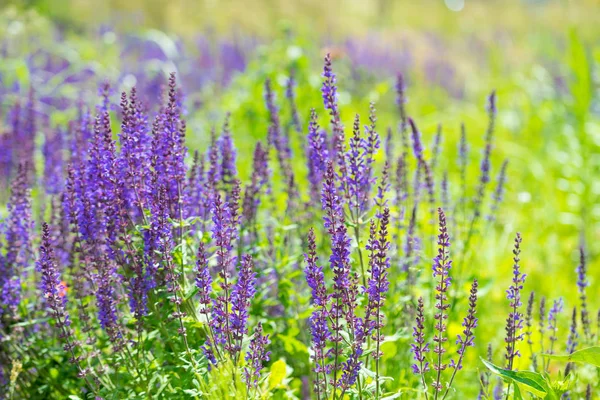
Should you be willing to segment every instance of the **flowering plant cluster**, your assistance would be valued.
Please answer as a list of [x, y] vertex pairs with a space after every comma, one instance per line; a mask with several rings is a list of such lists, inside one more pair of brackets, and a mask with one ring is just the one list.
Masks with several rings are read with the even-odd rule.
[[[475, 164], [464, 124], [456, 150], [443, 147], [445, 128], [436, 127], [429, 149], [427, 139], [409, 112], [405, 77], [396, 78], [395, 124], [382, 130], [376, 103], [365, 104], [367, 119], [356, 113], [348, 130], [333, 60], [328, 53], [324, 61], [320, 99], [305, 110], [299, 106], [299, 78], [293, 71], [281, 88], [271, 79], [264, 80], [263, 136], [248, 146], [235, 147], [243, 137], [243, 122], [226, 113], [202, 134], [188, 127], [188, 99], [174, 72], [155, 99], [142, 98], [135, 87], [117, 97], [108, 83], [101, 85], [95, 107], [79, 100], [68, 123], [54, 127], [40, 115], [36, 91], [32, 89], [5, 114], [0, 138], [1, 180], [11, 187], [0, 229], [0, 398], [315, 398], [320, 399], [462, 398], [456, 384], [461, 378], [481, 381], [467, 394], [484, 398], [518, 398], [523, 393], [592, 398], [594, 387], [567, 384], [582, 369], [574, 355], [597, 342], [599, 334], [593, 322], [586, 253], [582, 244], [575, 279], [580, 304], [572, 309], [570, 329], [561, 329], [562, 297], [550, 304], [532, 292], [526, 297], [526, 266], [521, 266], [521, 234], [515, 236], [511, 285], [506, 292], [505, 360], [493, 365], [492, 339], [478, 333], [484, 321], [480, 305], [490, 293], [485, 274], [468, 268], [487, 232], [492, 232], [501, 208], [509, 171], [507, 159], [497, 164], [494, 149], [498, 97], [493, 92], [487, 99], [488, 127], [483, 135], [482, 155]], [[477, 350], [489, 340], [488, 372], [478, 373]], [[560, 387], [548, 379], [557, 368], [551, 360], [567, 356]], [[206, 148], [194, 148], [194, 139], [204, 134]], [[538, 384], [534, 387], [519, 380], [523, 373]], [[59, 372], [61, 384], [46, 369]], [[491, 372], [503, 378], [493, 382]]]

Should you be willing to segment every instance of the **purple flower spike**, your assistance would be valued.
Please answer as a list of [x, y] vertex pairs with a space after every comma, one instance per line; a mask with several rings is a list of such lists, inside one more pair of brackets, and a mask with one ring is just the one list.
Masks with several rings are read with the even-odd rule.
[[467, 314], [462, 323], [463, 328], [463, 335], [459, 335], [458, 334], [456, 344], [460, 345], [457, 351], [458, 356], [459, 356], [457, 361], [451, 360], [450, 367], [454, 370], [448, 382], [443, 398], [447, 395], [450, 389], [457, 372], [463, 368], [463, 363], [465, 352], [468, 347], [473, 347], [475, 338], [474, 331], [478, 324], [478, 318], [475, 316], [476, 312], [477, 299], [478, 283], [476, 279], [475, 279], [472, 284], [470, 291], [469, 302], [469, 308]]
[[505, 190], [506, 176], [506, 172], [508, 164], [508, 160], [505, 160], [502, 165], [499, 173], [497, 179], [497, 184], [492, 197], [493, 202], [492, 203], [488, 220], [493, 221], [495, 220], [497, 211], [500, 204], [502, 202]]
[[300, 121], [296, 104], [296, 98], [294, 90], [296, 85], [295, 79], [293, 73], [291, 73], [286, 86], [286, 96], [289, 102], [290, 107], [292, 116], [292, 124], [295, 130], [299, 133], [302, 131], [302, 127]]
[[411, 345], [411, 350], [416, 363], [412, 365], [412, 369], [415, 374], [420, 374], [424, 390], [428, 390], [425, 381], [425, 374], [430, 370], [428, 361], [426, 360], [425, 353], [429, 352], [429, 343], [426, 342], [425, 337], [425, 328], [424, 305], [423, 299], [421, 296], [418, 300], [418, 304], [416, 314], [415, 325], [413, 328], [413, 336], [415, 343]]
[[583, 246], [580, 246], [579, 251], [579, 263], [576, 270], [577, 276], [577, 285], [581, 307], [581, 321], [585, 336], [588, 341], [591, 336], [591, 332], [588, 308], [587, 305], [587, 298], [586, 289], [589, 285], [587, 277], [587, 273], [585, 251]]
[[327, 368], [325, 361], [327, 341], [331, 335], [327, 322], [329, 296], [326, 289], [322, 267], [318, 265], [318, 258], [316, 252], [316, 239], [314, 233], [314, 229], [310, 228], [308, 235], [308, 252], [304, 255], [306, 264], [305, 273], [307, 282], [312, 292], [312, 302], [316, 309], [309, 318], [312, 340], [312, 346], [314, 353], [312, 357], [315, 366], [314, 371], [316, 375], [314, 390], [319, 397], [321, 393], [326, 392]]
[[320, 130], [317, 119], [317, 115], [314, 109], [311, 109], [310, 119], [308, 129], [306, 154], [308, 162], [308, 180], [310, 184], [311, 195], [310, 200], [311, 205], [318, 198], [321, 190], [323, 178], [323, 172], [327, 167], [327, 161], [329, 157], [327, 146], [327, 137], [325, 131]]
[[[570, 328], [566, 346], [567, 353], [571, 354], [576, 351], [578, 343], [579, 335], [577, 331], [577, 318], [578, 316], [576, 307], [574, 307], [572, 312], [572, 316]], [[573, 363], [568, 363], [565, 370], [565, 376], [567, 376], [573, 371], [574, 367]]]
[[419, 165], [419, 169], [424, 170], [426, 188], [429, 196], [429, 201], [432, 206], [435, 202], [435, 188], [432, 174], [431, 169], [424, 157], [423, 147], [420, 133], [413, 119], [409, 118], [408, 121], [410, 125], [412, 133], [413, 149], [415, 157], [418, 161]]
[[343, 171], [339, 171], [343, 174], [345, 170], [345, 160], [344, 153], [345, 139], [344, 128], [341, 121], [340, 113], [337, 101], [338, 97], [336, 83], [336, 76], [332, 69], [331, 57], [329, 53], [325, 56], [324, 65], [324, 70], [323, 74], [324, 80], [321, 90], [325, 109], [329, 110], [330, 118], [330, 123], [333, 130], [331, 150], [332, 152], [331, 160], [335, 161]]
[[246, 354], [245, 359], [248, 366], [244, 368], [244, 379], [246, 383], [248, 394], [252, 388], [257, 389], [259, 380], [263, 367], [263, 363], [269, 361], [270, 356], [270, 352], [266, 350], [268, 345], [270, 344], [269, 335], [263, 335], [262, 323], [258, 323], [254, 331], [254, 335], [249, 344], [249, 350]]
[[229, 188], [233, 183], [237, 176], [236, 157], [236, 152], [230, 130], [229, 125], [229, 113], [226, 117], [223, 127], [222, 134], [218, 142], [221, 161], [220, 169], [220, 173], [219, 175], [225, 188]]
[[369, 277], [368, 286], [366, 290], [368, 295], [367, 314], [367, 318], [368, 325], [366, 328], [368, 333], [373, 335], [373, 339], [378, 349], [374, 355], [374, 359], [378, 360], [382, 355], [379, 350], [383, 337], [380, 332], [383, 327], [383, 316], [381, 310], [383, 306], [389, 286], [388, 275], [388, 270], [390, 266], [390, 259], [388, 254], [390, 247], [390, 243], [388, 237], [388, 228], [390, 217], [390, 212], [388, 208], [385, 208], [381, 216], [378, 230], [375, 221], [371, 221], [370, 235], [369, 242], [366, 248], [370, 253], [369, 268]]
[[261, 200], [260, 196], [264, 189], [269, 184], [270, 172], [268, 164], [268, 155], [259, 141], [255, 148], [253, 160], [253, 169], [251, 179], [251, 183], [246, 186], [244, 195], [243, 206], [243, 218], [245, 223], [252, 224], [255, 222], [258, 210]]
[[446, 321], [448, 317], [448, 310], [450, 306], [448, 302], [448, 289], [451, 283], [451, 279], [449, 273], [452, 263], [449, 253], [450, 242], [446, 224], [446, 216], [440, 207], [438, 211], [439, 218], [438, 253], [434, 260], [433, 267], [433, 277], [439, 279], [435, 289], [436, 311], [434, 318], [436, 321], [435, 328], [436, 332], [433, 339], [434, 343], [433, 352], [437, 354], [437, 362], [432, 366], [437, 373], [432, 385], [437, 392], [442, 391], [443, 386], [441, 382], [441, 373], [449, 366], [443, 362], [443, 355], [446, 351], [444, 344], [447, 340], [445, 334], [447, 326]]
[[87, 375], [91, 372], [90, 368], [84, 367], [81, 364], [82, 356], [76, 354], [81, 350], [81, 344], [77, 340], [71, 327], [71, 322], [69, 314], [66, 309], [67, 299], [67, 293], [65, 285], [61, 280], [54, 252], [52, 247], [49, 226], [44, 222], [42, 226], [42, 237], [39, 254], [40, 254], [36, 267], [41, 277], [41, 282], [40, 287], [44, 300], [44, 304], [48, 311], [48, 316], [55, 321], [55, 326], [60, 332], [60, 337], [64, 342], [63, 348], [70, 355], [69, 362], [77, 366], [79, 372], [79, 376], [84, 378], [89, 386], [95, 392], [97, 388], [96, 384], [87, 379]]
[[519, 311], [522, 305], [521, 298], [521, 294], [526, 275], [521, 273], [519, 264], [520, 260], [520, 247], [522, 240], [520, 233], [517, 232], [513, 252], [513, 275], [512, 284], [507, 291], [507, 297], [511, 311], [506, 321], [506, 352], [507, 368], [512, 370], [515, 357], [520, 357], [520, 353], [517, 347], [517, 343], [523, 340], [524, 334], [521, 332], [523, 328], [523, 314]]
[[323, 271], [321, 266], [318, 265], [318, 258], [316, 252], [316, 240], [313, 227], [309, 231], [307, 239], [308, 243], [308, 252], [304, 256], [306, 264], [305, 273], [307, 282], [312, 292], [312, 301], [315, 306], [322, 308], [327, 306], [328, 301], [328, 297], [325, 285], [325, 280]]
[[404, 131], [406, 128], [407, 118], [405, 108], [405, 104], [407, 103], [406, 94], [406, 88], [404, 76], [400, 72], [397, 76], [395, 88], [396, 90], [396, 103], [398, 107], [399, 112], [401, 121], [401, 131]]
[[16, 317], [17, 308], [20, 304], [21, 294], [21, 278], [26, 276], [28, 267], [32, 258], [31, 249], [31, 232], [33, 225], [31, 218], [31, 193], [28, 182], [28, 169], [27, 165], [20, 164], [17, 175], [11, 185], [11, 195], [7, 206], [8, 217], [3, 226], [5, 233], [5, 247], [6, 251], [4, 257], [0, 256], [0, 318], [4, 315], [9, 319]]
[[559, 298], [553, 302], [553, 304], [548, 313], [547, 325], [549, 332], [550, 347], [548, 353], [549, 354], [554, 354], [554, 344], [558, 339], [557, 335], [558, 329], [558, 316], [563, 310], [564, 306], [564, 302], [563, 298]]
[[457, 352], [459, 355], [459, 359], [457, 363], [453, 362], [453, 367], [457, 370], [462, 369], [462, 365], [463, 357], [467, 347], [473, 347], [475, 338], [474, 331], [478, 324], [478, 319], [475, 315], [476, 311], [478, 284], [477, 280], [474, 280], [471, 287], [469, 299], [469, 307], [467, 315], [464, 319], [462, 325], [464, 329], [463, 332], [464, 338], [462, 335], [458, 335], [456, 343], [461, 346]]
[[230, 323], [231, 335], [233, 343], [230, 350], [231, 357], [236, 361], [239, 356], [243, 338], [247, 331], [247, 322], [250, 303], [256, 292], [255, 286], [256, 280], [253, 261], [251, 255], [245, 255], [242, 260], [238, 279], [231, 292], [231, 319]]
[[211, 297], [212, 289], [212, 279], [209, 268], [207, 256], [204, 243], [200, 242], [197, 254], [197, 259], [196, 266], [197, 264], [196, 286], [199, 290], [198, 292], [200, 307], [200, 312], [208, 316], [210, 307], [212, 301]]
[[61, 281], [53, 249], [51, 243], [50, 229], [47, 223], [43, 223], [42, 228], [42, 243], [40, 247], [40, 257], [37, 263], [36, 270], [40, 273], [41, 277], [40, 288], [44, 297], [44, 302], [49, 309], [51, 316], [56, 320], [57, 328], [70, 327], [70, 319], [66, 310], [67, 298], [65, 285]]

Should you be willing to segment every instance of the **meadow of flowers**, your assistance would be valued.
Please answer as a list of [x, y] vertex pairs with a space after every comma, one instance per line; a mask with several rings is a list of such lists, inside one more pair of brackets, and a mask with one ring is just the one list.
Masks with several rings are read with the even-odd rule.
[[[598, 103], [598, 50], [574, 30], [556, 39], [567, 55], [548, 60], [536, 54], [536, 66], [528, 73], [516, 64], [472, 85], [457, 60], [439, 56], [442, 38], [430, 38], [430, 53], [414, 55], [420, 44], [385, 42], [377, 35], [311, 40], [286, 32], [275, 40], [248, 34], [176, 36], [154, 30], [127, 33], [104, 26], [82, 38], [38, 15], [10, 9], [1, 14], [0, 119], [0, 399], [600, 399], [600, 313], [598, 273], [600, 121]], [[494, 44], [482, 42], [472, 64], [492, 63]]]

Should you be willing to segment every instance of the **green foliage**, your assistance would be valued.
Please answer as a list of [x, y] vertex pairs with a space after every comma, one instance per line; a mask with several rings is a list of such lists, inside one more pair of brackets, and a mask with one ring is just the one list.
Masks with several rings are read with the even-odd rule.
[[575, 362], [593, 365], [594, 366], [600, 368], [600, 347], [596, 346], [594, 347], [590, 347], [579, 350], [567, 355], [547, 354], [543, 354], [544, 357], [551, 359], [568, 362]]
[[484, 359], [480, 359], [491, 372], [500, 377], [506, 382], [514, 384], [515, 390], [515, 399], [521, 399], [521, 391], [529, 393], [538, 398], [553, 400], [557, 400], [560, 398], [560, 394], [550, 385], [545, 376], [539, 373], [528, 371], [515, 371], [502, 368], [495, 365]]

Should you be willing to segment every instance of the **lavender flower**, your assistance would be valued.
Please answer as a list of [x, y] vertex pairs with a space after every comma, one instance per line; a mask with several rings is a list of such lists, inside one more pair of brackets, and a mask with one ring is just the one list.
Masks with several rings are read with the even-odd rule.
[[495, 190], [492, 196], [493, 200], [488, 218], [488, 220], [493, 221], [496, 217], [496, 213], [500, 203], [502, 202], [503, 196], [505, 189], [506, 175], [506, 171], [508, 163], [508, 160], [505, 160], [502, 165], [499, 173], [497, 179], [497, 185]]
[[371, 224], [369, 243], [366, 248], [370, 252], [369, 271], [370, 275], [367, 289], [368, 299], [367, 310], [365, 319], [367, 334], [372, 333], [372, 338], [376, 345], [376, 348], [373, 356], [376, 363], [375, 377], [376, 389], [376, 393], [379, 393], [379, 375], [380, 359], [383, 354], [381, 350], [381, 344], [384, 338], [380, 331], [384, 327], [382, 309], [389, 288], [388, 271], [390, 264], [390, 259], [388, 254], [390, 247], [390, 243], [388, 237], [388, 226], [390, 218], [390, 210], [386, 207], [380, 217], [378, 232], [374, 220]]
[[324, 80], [321, 90], [325, 109], [329, 110], [330, 118], [330, 123], [333, 130], [332, 135], [331, 156], [331, 160], [337, 162], [341, 170], [340, 173], [343, 177], [345, 170], [344, 149], [345, 141], [344, 128], [341, 121], [340, 112], [338, 107], [337, 98], [336, 76], [332, 69], [331, 58], [329, 52], [324, 59], [324, 70], [323, 74]]
[[459, 356], [460, 356], [458, 362], [452, 363], [454, 368], [458, 370], [462, 369], [462, 359], [467, 347], [471, 347], [474, 346], [474, 329], [477, 327], [478, 321], [477, 317], [475, 316], [476, 312], [477, 294], [478, 284], [477, 280], [474, 280], [471, 287], [469, 301], [469, 307], [467, 315], [464, 319], [462, 325], [464, 328], [463, 332], [464, 338], [459, 334], [456, 343], [460, 345], [458, 352]]
[[246, 333], [247, 329], [248, 310], [250, 303], [256, 292], [255, 286], [256, 282], [255, 274], [253, 270], [254, 266], [251, 255], [245, 255], [242, 260], [238, 279], [231, 291], [231, 312], [230, 325], [232, 344], [229, 352], [236, 363], [241, 347], [243, 338]]
[[513, 252], [513, 275], [512, 284], [507, 291], [507, 297], [511, 310], [507, 319], [506, 330], [506, 351], [507, 369], [512, 370], [515, 357], [520, 357], [520, 353], [517, 347], [517, 343], [523, 340], [524, 335], [520, 332], [523, 328], [523, 316], [519, 309], [522, 305], [521, 298], [521, 292], [525, 281], [526, 275], [521, 273], [519, 263], [520, 247], [522, 240], [520, 233], [517, 233]]
[[221, 180], [225, 188], [228, 188], [233, 182], [237, 175], [236, 158], [236, 152], [231, 135], [231, 132], [229, 126], [229, 114], [228, 114], [223, 125], [222, 134], [218, 142], [221, 160], [220, 173]]
[[441, 124], [438, 124], [437, 128], [436, 133], [433, 140], [432, 150], [431, 167], [432, 172], [436, 170], [439, 154], [441, 149], [442, 135], [442, 128]]
[[590, 327], [589, 314], [587, 304], [587, 298], [586, 289], [589, 284], [587, 278], [587, 271], [586, 264], [585, 251], [583, 245], [579, 249], [579, 264], [576, 269], [577, 277], [577, 284], [581, 306], [581, 321], [585, 336], [588, 341], [591, 336], [591, 331]]
[[54, 252], [51, 243], [50, 229], [47, 223], [43, 223], [42, 228], [42, 243], [40, 247], [40, 257], [37, 263], [36, 270], [41, 276], [40, 289], [44, 296], [44, 303], [49, 309], [49, 313], [56, 321], [56, 326], [60, 329], [66, 328], [68, 329], [71, 323], [69, 315], [66, 309], [67, 300], [66, 293], [66, 287], [60, 278], [60, 274], [56, 264]]
[[254, 336], [250, 341], [249, 350], [245, 357], [246, 362], [248, 366], [244, 368], [244, 379], [246, 383], [248, 394], [252, 388], [257, 389], [258, 382], [263, 368], [263, 363], [269, 361], [270, 352], [266, 350], [267, 346], [270, 344], [269, 335], [263, 335], [262, 323], [258, 323], [254, 331]]
[[97, 284], [96, 300], [98, 311], [98, 319], [102, 328], [105, 330], [116, 351], [119, 351], [123, 346], [123, 338], [119, 324], [119, 318], [117, 314], [116, 283], [117, 283], [116, 266], [112, 260], [103, 255], [98, 261], [97, 267], [98, 271], [96, 278]]
[[209, 196], [209, 191], [206, 191], [205, 170], [205, 162], [204, 158], [200, 156], [199, 152], [195, 151], [194, 153], [192, 166], [190, 170], [187, 188], [187, 192], [186, 196], [187, 200], [186, 218], [194, 217], [203, 217], [206, 212], [205, 207], [208, 203], [207, 197]]
[[397, 165], [395, 173], [395, 183], [396, 203], [401, 205], [405, 202], [408, 197], [409, 193], [408, 194], [409, 187], [407, 173], [407, 167], [406, 160], [405, 156], [401, 155], [397, 161]]
[[320, 397], [321, 392], [326, 392], [326, 385], [328, 369], [325, 360], [326, 347], [327, 341], [331, 334], [327, 325], [328, 305], [329, 298], [325, 285], [323, 269], [318, 264], [318, 258], [316, 252], [316, 241], [314, 233], [314, 229], [310, 228], [307, 239], [308, 243], [308, 251], [304, 256], [306, 264], [305, 273], [307, 282], [312, 292], [312, 303], [317, 307], [309, 319], [312, 339], [312, 346], [314, 353], [312, 357], [315, 366], [314, 371], [316, 375], [314, 391]]
[[340, 345], [343, 339], [341, 333], [344, 316], [347, 322], [353, 324], [353, 309], [355, 305], [350, 274], [350, 239], [348, 235], [341, 204], [338, 197], [335, 184], [335, 176], [332, 162], [329, 161], [327, 167], [322, 193], [322, 205], [325, 212], [324, 223], [331, 238], [331, 244], [332, 252], [329, 260], [334, 276], [334, 281], [332, 297], [333, 301], [329, 313], [333, 320], [331, 341], [335, 344], [332, 353], [334, 359], [333, 374], [334, 386], [338, 384], [336, 376], [340, 365], [339, 358], [342, 352]]
[[314, 391], [320, 399], [322, 393], [327, 397], [327, 376], [331, 371], [331, 366], [327, 364], [325, 360], [326, 356], [326, 348], [328, 340], [331, 338], [331, 333], [327, 324], [327, 315], [325, 310], [318, 310], [312, 313], [309, 319], [309, 323], [311, 334], [312, 347], [314, 354], [312, 358], [315, 366], [313, 370], [316, 376], [314, 383]]
[[197, 266], [195, 283], [198, 290], [198, 294], [200, 306], [200, 313], [204, 314], [208, 317], [210, 305], [212, 301], [211, 297], [212, 287], [212, 279], [209, 268], [207, 256], [204, 243], [200, 242], [198, 249], [196, 266]]
[[308, 180], [310, 184], [310, 201], [311, 203], [318, 199], [322, 185], [323, 173], [326, 169], [329, 155], [327, 147], [327, 139], [325, 131], [320, 130], [317, 119], [317, 115], [314, 109], [311, 109], [307, 139], [307, 149], [306, 149], [308, 164]]
[[235, 260], [234, 256], [231, 254], [234, 242], [237, 237], [237, 228], [233, 223], [229, 204], [223, 202], [221, 196], [216, 194], [212, 207], [212, 217], [213, 221], [212, 236], [214, 242], [217, 247], [216, 253], [217, 263], [220, 279], [219, 285], [222, 291], [213, 303], [213, 317], [210, 321], [211, 328], [215, 334], [216, 345], [226, 345], [226, 349], [233, 349], [232, 335], [232, 331], [230, 323], [231, 291], [232, 290], [231, 273]]
[[[550, 310], [549, 310], [547, 322], [548, 324], [548, 329], [550, 332], [549, 341], [550, 339], [550, 347], [547, 354], [554, 354], [554, 344], [558, 339], [557, 335], [558, 329], [558, 322], [557, 318], [559, 314], [563, 311], [564, 303], [563, 298], [558, 298], [560, 299], [554, 301], [552, 306]], [[549, 361], [546, 367], [547, 368]]]
[[[572, 314], [572, 319], [566, 346], [567, 353], [572, 354], [577, 349], [579, 335], [577, 331], [577, 310], [574, 306]], [[568, 376], [570, 372], [574, 369], [574, 365], [572, 363], [568, 363], [565, 370], [565, 376]]]
[[64, 163], [63, 150], [64, 152], [64, 139], [65, 133], [59, 128], [52, 131], [50, 130], [46, 133], [44, 143], [42, 150], [44, 157], [44, 186], [46, 193], [55, 195], [62, 191], [63, 187]]
[[429, 197], [429, 201], [432, 206], [435, 202], [435, 188], [434, 184], [431, 170], [429, 166], [424, 157], [423, 148], [421, 140], [420, 133], [417, 128], [413, 120], [409, 118], [408, 121], [410, 125], [412, 132], [413, 150], [414, 154], [418, 161], [419, 165], [419, 169], [423, 170], [425, 177], [425, 182], [427, 190]]
[[293, 73], [291, 73], [286, 85], [286, 96], [289, 102], [291, 112], [292, 116], [292, 124], [295, 130], [299, 133], [302, 131], [302, 127], [300, 121], [296, 104], [296, 97], [294, 91], [296, 84]]
[[466, 200], [467, 183], [466, 178], [466, 173], [468, 161], [469, 151], [466, 135], [465, 125], [462, 122], [461, 127], [461, 134], [460, 138], [458, 151], [459, 153], [458, 162], [460, 174], [460, 198], [458, 207], [460, 208], [463, 218], [467, 217], [465, 208]]
[[291, 155], [291, 151], [289, 143], [289, 138], [283, 135], [281, 131], [281, 126], [279, 116], [279, 110], [275, 103], [275, 98], [274, 93], [271, 87], [271, 82], [268, 78], [265, 82], [265, 100], [269, 114], [268, 141], [269, 148], [274, 147], [276, 151], [278, 161], [282, 172], [285, 178], [285, 181], [289, 182], [293, 175], [289, 162]]
[[374, 200], [375, 204], [377, 207], [377, 212], [376, 216], [379, 218], [381, 217], [381, 212], [383, 208], [387, 207], [388, 201], [386, 196], [389, 191], [391, 186], [389, 180], [389, 170], [390, 166], [387, 160], [384, 165], [380, 181], [377, 189], [377, 193]]
[[533, 341], [531, 337], [533, 332], [532, 330], [533, 322], [533, 309], [535, 294], [532, 290], [528, 299], [525, 317], [525, 325], [526, 327], [525, 336], [527, 336], [527, 344], [529, 345], [530, 353], [531, 353], [530, 358], [532, 362], [532, 366], [535, 371], [537, 368], [537, 362], [535, 354], [533, 350]]
[[396, 90], [396, 102], [398, 109], [401, 121], [401, 126], [400, 128], [402, 132], [406, 129], [407, 120], [405, 108], [405, 104], [407, 103], [405, 88], [405, 82], [404, 77], [400, 72], [397, 76], [395, 88]]
[[243, 217], [245, 222], [251, 224], [255, 222], [259, 205], [261, 200], [260, 197], [261, 192], [268, 183], [270, 173], [268, 165], [268, 155], [262, 146], [260, 142], [258, 142], [255, 148], [253, 160], [253, 169], [251, 179], [251, 183], [246, 186], [243, 203]]
[[541, 352], [544, 353], [544, 338], [546, 327], [546, 300], [545, 296], [540, 297], [539, 314], [539, 318], [538, 331], [540, 335], [540, 340]]
[[465, 242], [464, 248], [467, 249], [473, 234], [475, 226], [481, 215], [481, 208], [485, 195], [485, 191], [490, 179], [490, 160], [493, 144], [493, 136], [495, 127], [496, 107], [496, 103], [495, 92], [492, 92], [488, 98], [488, 104], [487, 108], [489, 117], [489, 122], [485, 137], [485, 146], [480, 168], [481, 173], [477, 190], [473, 203], [473, 207], [474, 211], [471, 220], [470, 225]]
[[42, 242], [40, 246], [40, 255], [36, 269], [40, 273], [41, 277], [40, 289], [44, 298], [44, 303], [48, 310], [48, 314], [55, 322], [55, 327], [61, 332], [60, 336], [64, 343], [64, 350], [70, 354], [70, 363], [75, 364], [79, 371], [79, 376], [84, 378], [95, 393], [97, 389], [96, 383], [92, 383], [86, 378], [91, 369], [81, 366], [82, 357], [77, 355], [80, 344], [76, 339], [71, 328], [71, 322], [69, 314], [66, 309], [67, 299], [66, 287], [61, 280], [51, 243], [49, 226], [45, 223], [42, 224]]
[[124, 92], [121, 96], [121, 110], [123, 117], [119, 137], [121, 147], [117, 162], [121, 181], [126, 185], [125, 195], [128, 208], [133, 208], [139, 216], [143, 214], [143, 210], [149, 203], [150, 190], [147, 186], [150, 174], [150, 156], [148, 152], [150, 148], [150, 142], [148, 120], [138, 99], [136, 89], [132, 87], [129, 100]]
[[452, 265], [452, 261], [449, 256], [449, 251], [450, 243], [446, 225], [446, 218], [443, 211], [440, 207], [438, 210], [439, 218], [438, 253], [434, 260], [433, 267], [433, 277], [439, 279], [435, 289], [436, 309], [436, 314], [433, 316], [436, 321], [435, 328], [437, 332], [434, 336], [433, 340], [435, 344], [433, 352], [437, 354], [437, 362], [432, 366], [437, 373], [437, 377], [434, 380], [432, 385], [437, 392], [442, 391], [443, 386], [441, 382], [441, 373], [448, 367], [443, 361], [443, 355], [445, 352], [444, 344], [447, 340], [445, 334], [447, 326], [445, 322], [448, 317], [447, 311], [450, 306], [447, 295], [451, 280], [449, 272]]
[[451, 377], [449, 381], [443, 399], [447, 396], [457, 372], [462, 369], [464, 356], [465, 352], [468, 347], [473, 347], [475, 338], [474, 331], [478, 323], [478, 318], [475, 316], [476, 310], [478, 283], [476, 279], [475, 279], [472, 284], [470, 291], [469, 302], [469, 308], [466, 316], [463, 321], [462, 325], [464, 329], [463, 332], [464, 337], [458, 334], [456, 344], [459, 345], [458, 353], [459, 357], [457, 361], [451, 360], [450, 367], [454, 369]]
[[416, 319], [416, 323], [413, 329], [413, 336], [415, 343], [411, 345], [411, 350], [413, 354], [413, 357], [416, 363], [412, 365], [412, 369], [415, 374], [420, 374], [424, 391], [427, 392], [427, 387], [425, 379], [425, 374], [430, 370], [429, 366], [429, 362], [427, 362], [425, 355], [429, 350], [429, 343], [426, 342], [424, 329], [425, 331], [424, 304], [423, 299], [421, 296], [418, 300]]
[[305, 273], [307, 282], [312, 292], [312, 303], [319, 308], [323, 308], [327, 306], [328, 302], [328, 297], [325, 282], [324, 274], [321, 266], [318, 265], [318, 258], [316, 252], [316, 241], [313, 227], [309, 231], [307, 238], [308, 244], [308, 252], [304, 256], [306, 264]]
[[376, 344], [377, 349], [373, 357], [377, 360], [383, 355], [378, 351], [383, 338], [380, 331], [383, 326], [383, 316], [381, 312], [389, 286], [388, 275], [387, 271], [390, 266], [390, 260], [388, 254], [390, 247], [390, 243], [388, 239], [388, 227], [390, 216], [389, 208], [385, 208], [381, 216], [378, 229], [375, 221], [371, 221], [370, 236], [369, 241], [366, 247], [370, 254], [369, 259], [369, 279], [366, 291], [368, 295], [367, 314], [367, 333], [373, 332], [373, 339]]
[[32, 228], [31, 213], [31, 194], [28, 183], [28, 166], [21, 164], [16, 177], [11, 185], [11, 196], [7, 205], [8, 217], [4, 223], [6, 249], [4, 257], [0, 256], [0, 301], [0, 318], [12, 319], [16, 317], [17, 308], [21, 300], [21, 278], [27, 276], [27, 269], [31, 260], [31, 232]]

